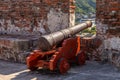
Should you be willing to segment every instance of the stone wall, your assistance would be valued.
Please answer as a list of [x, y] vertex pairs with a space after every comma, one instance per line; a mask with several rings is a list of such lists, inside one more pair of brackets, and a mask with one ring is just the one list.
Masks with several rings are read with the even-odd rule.
[[17, 62], [25, 62], [25, 59], [28, 54], [37, 47], [37, 43], [40, 36], [46, 34], [52, 33], [52, 32], [56, 31], [69, 27], [74, 26], [75, 16], [74, 18], [75, 10], [74, 12], [75, 7], [74, 4], [74, 0], [0, 0], [0, 59], [16, 61]]
[[120, 68], [120, 7], [119, 3], [120, 5], [120, 0], [98, 0], [96, 1], [97, 3], [97, 11], [96, 15], [97, 19], [96, 18], [97, 28], [97, 35], [102, 41], [102, 43], [99, 49], [100, 53], [102, 59], [105, 60], [107, 59], [118, 67]]

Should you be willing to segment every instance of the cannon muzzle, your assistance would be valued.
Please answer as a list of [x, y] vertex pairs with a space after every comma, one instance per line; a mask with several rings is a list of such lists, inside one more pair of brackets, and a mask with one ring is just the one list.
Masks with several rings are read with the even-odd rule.
[[48, 35], [43, 35], [45, 36], [40, 37], [39, 42], [39, 49], [43, 51], [50, 50], [52, 47], [53, 49], [53, 46], [57, 44], [63, 40], [71, 36], [72, 35], [76, 35], [74, 34], [78, 33], [83, 30], [87, 28], [92, 26], [92, 22], [91, 21], [87, 21], [87, 22], [77, 25], [76, 26], [65, 29], [64, 29], [60, 31], [55, 32]]

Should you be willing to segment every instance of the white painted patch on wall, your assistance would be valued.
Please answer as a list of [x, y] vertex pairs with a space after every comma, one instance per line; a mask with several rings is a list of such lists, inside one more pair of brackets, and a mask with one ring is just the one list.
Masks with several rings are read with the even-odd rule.
[[69, 26], [72, 27], [75, 25], [75, 13], [71, 13], [69, 18], [70, 18]]
[[69, 28], [68, 22], [69, 24], [69, 18], [68, 20], [69, 15], [65, 13], [63, 13], [59, 8], [59, 11], [57, 11], [53, 9], [51, 9], [47, 16], [48, 20], [47, 23], [50, 30], [52, 32], [56, 31], [67, 28], [68, 26]]
[[106, 40], [104, 40], [104, 42], [105, 48], [110, 50], [111, 49], [119, 50], [120, 52], [120, 38], [118, 37], [112, 37], [114, 38], [110, 38]]

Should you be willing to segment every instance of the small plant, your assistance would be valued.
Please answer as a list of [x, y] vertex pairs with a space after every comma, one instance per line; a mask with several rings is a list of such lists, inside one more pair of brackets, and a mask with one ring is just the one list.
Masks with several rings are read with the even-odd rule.
[[93, 35], [96, 34], [96, 26], [94, 26], [94, 27], [86, 29], [80, 32], [80, 34], [87, 33], [89, 33]]

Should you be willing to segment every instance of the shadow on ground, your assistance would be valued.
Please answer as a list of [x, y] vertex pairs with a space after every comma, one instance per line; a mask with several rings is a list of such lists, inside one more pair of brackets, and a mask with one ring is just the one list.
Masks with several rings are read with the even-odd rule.
[[32, 72], [28, 70], [25, 64], [11, 63], [12, 62], [1, 61], [0, 59], [0, 80], [120, 80], [120, 72], [117, 71], [114, 67], [109, 64], [100, 64], [96, 62], [92, 61], [89, 61], [85, 64], [87, 65], [81, 66], [72, 66], [70, 70], [66, 74], [62, 75], [57, 72], [52, 72], [48, 70], [42, 70], [42, 69], [35, 71]]
[[0, 60], [0, 74], [7, 75], [11, 74], [25, 70], [26, 70], [26, 66], [27, 65], [18, 63], [5, 61], [4, 60]]

